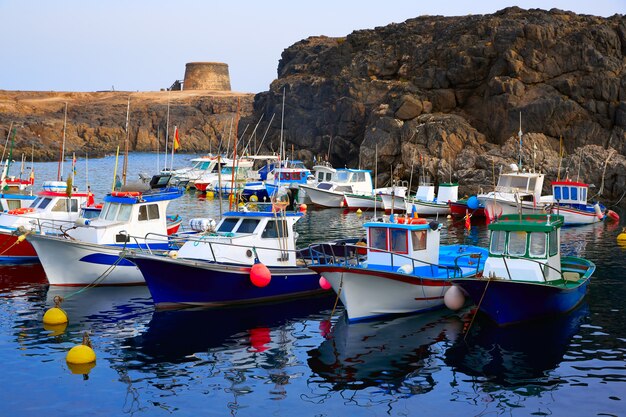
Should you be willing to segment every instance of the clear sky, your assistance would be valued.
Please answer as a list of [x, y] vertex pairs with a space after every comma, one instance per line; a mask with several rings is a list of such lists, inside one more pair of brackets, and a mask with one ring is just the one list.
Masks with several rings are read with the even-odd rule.
[[626, 13], [626, 0], [512, 1], [479, 1], [457, 0], [432, 1], [354, 0], [265, 1], [253, 0], [226, 1], [176, 0], [0, 0], [0, 90], [80, 91], [115, 90], [154, 91], [170, 86], [174, 80], [183, 79], [186, 62], [209, 61], [226, 62], [229, 66], [232, 90], [255, 93], [268, 90], [270, 84], [277, 76], [277, 65], [283, 50], [297, 41], [313, 35], [345, 36], [355, 30], [372, 28], [424, 15], [446, 15], [489, 14], [513, 4], [523, 8], [556, 8], [601, 16]]

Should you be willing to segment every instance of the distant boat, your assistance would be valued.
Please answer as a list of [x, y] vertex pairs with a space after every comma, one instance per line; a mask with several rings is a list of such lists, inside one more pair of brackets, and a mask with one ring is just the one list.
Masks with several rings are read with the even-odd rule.
[[346, 194], [355, 194], [365, 196], [373, 196], [373, 188], [371, 174], [371, 170], [351, 169], [337, 169], [331, 181], [319, 182], [316, 186], [303, 184], [299, 187], [305, 190], [312, 203], [318, 206], [330, 208], [335, 208], [344, 207]]
[[357, 244], [351, 245], [344, 242], [311, 245], [309, 249], [311, 260], [309, 268], [317, 272], [330, 283], [345, 307], [350, 321], [369, 319], [385, 315], [415, 313], [442, 307], [444, 303], [444, 295], [451, 284], [450, 278], [472, 276], [481, 272], [487, 253], [486, 249], [467, 245], [440, 245], [440, 234], [441, 224], [434, 222], [429, 223], [423, 218], [406, 219], [398, 216], [397, 221], [383, 222], [375, 221], [364, 223], [367, 241], [361, 246]]
[[443, 183], [439, 184], [437, 196], [435, 199], [434, 185], [428, 181], [420, 182], [416, 196], [405, 198], [405, 209], [407, 213], [415, 213], [424, 216], [446, 215], [450, 213], [450, 209], [449, 202], [458, 200], [458, 183]]
[[590, 224], [602, 221], [606, 218], [610, 218], [619, 221], [619, 216], [611, 210], [607, 210], [605, 206], [598, 202], [592, 204], [587, 202], [589, 185], [582, 182], [576, 182], [566, 179], [565, 180], [552, 182], [553, 196], [554, 201], [551, 209], [552, 213], [562, 215], [564, 218], [565, 225], [577, 225]]
[[595, 269], [593, 262], [579, 257], [562, 257], [560, 251], [560, 230], [564, 223], [564, 216], [549, 214], [504, 215], [489, 225], [490, 239], [489, 253], [482, 276], [457, 278], [451, 281], [470, 296], [479, 309], [499, 325], [503, 325], [543, 318], [568, 312], [577, 306], [583, 299], [586, 293], [588, 284]]

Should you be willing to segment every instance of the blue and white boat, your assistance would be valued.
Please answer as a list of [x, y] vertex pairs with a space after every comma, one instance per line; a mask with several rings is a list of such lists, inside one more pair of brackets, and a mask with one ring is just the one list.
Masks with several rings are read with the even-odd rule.
[[[208, 306], [213, 307], [264, 302], [314, 294], [321, 291], [318, 274], [297, 262], [295, 248], [296, 234], [292, 226], [302, 217], [301, 213], [287, 212], [274, 205], [258, 204], [243, 207], [241, 211], [226, 212], [215, 229], [211, 228], [194, 237], [190, 237], [174, 255], [162, 256], [134, 251], [126, 253], [126, 258], [136, 264], [143, 274], [156, 306], [162, 308], [181, 306]], [[264, 287], [254, 283], [254, 270], [259, 262], [265, 265], [271, 275], [269, 282]]]
[[94, 219], [79, 218], [73, 226], [63, 230], [62, 236], [51, 236], [40, 234], [29, 234], [26, 239], [34, 246], [51, 285], [79, 286], [96, 285], [137, 285], [146, 284], [139, 270], [132, 262], [120, 257], [120, 251], [126, 248], [140, 248], [152, 250], [169, 250], [170, 246], [167, 236], [167, 207], [171, 201], [181, 196], [181, 189], [168, 187], [140, 192], [136, 191], [125, 191], [113, 192], [105, 196], [102, 210], [98, 218]]
[[338, 295], [346, 309], [349, 321], [369, 319], [385, 315], [415, 313], [443, 307], [445, 293], [451, 285], [451, 278], [473, 276], [481, 272], [488, 251], [483, 248], [464, 245], [440, 245], [440, 234], [441, 224], [434, 222], [427, 223], [426, 219], [398, 217], [396, 221], [374, 221], [365, 223], [366, 235], [366, 244], [317, 244], [310, 247], [311, 263], [309, 267], [327, 280]]
[[502, 215], [496, 222], [489, 225], [490, 237], [489, 253], [482, 276], [453, 279], [453, 283], [461, 288], [476, 304], [479, 310], [485, 313], [499, 325], [504, 325], [547, 317], [568, 312], [576, 307], [583, 299], [586, 293], [588, 284], [595, 269], [593, 262], [579, 257], [562, 257], [560, 253], [560, 230], [564, 223], [564, 216], [549, 214], [525, 214], [521, 215]]
[[591, 203], [587, 202], [589, 184], [581, 182], [577, 182], [566, 179], [565, 180], [552, 182], [553, 196], [554, 201], [551, 210], [553, 214], [558, 214], [564, 216], [564, 225], [580, 225], [596, 223], [608, 218], [619, 221], [619, 216], [613, 211], [608, 209], [599, 202]]

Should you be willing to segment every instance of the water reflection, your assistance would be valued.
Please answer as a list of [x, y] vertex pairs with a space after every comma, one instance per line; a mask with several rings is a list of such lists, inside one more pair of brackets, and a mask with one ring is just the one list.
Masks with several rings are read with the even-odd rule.
[[507, 387], [511, 388], [532, 386], [534, 390], [544, 390], [562, 383], [561, 377], [552, 372], [561, 363], [573, 337], [580, 331], [581, 325], [588, 320], [589, 310], [587, 303], [583, 303], [578, 308], [566, 315], [547, 320], [503, 327], [499, 327], [483, 317], [477, 316], [465, 338], [459, 338], [455, 344], [445, 352], [445, 362], [457, 372], [470, 376], [475, 383], [479, 383], [484, 391], [490, 391], [497, 387]]
[[431, 391], [436, 384], [433, 374], [439, 370], [438, 360], [431, 356], [434, 350], [433, 345], [445, 339], [455, 340], [462, 330], [462, 323], [458, 317], [445, 312], [435, 312], [379, 321], [348, 324], [345, 316], [336, 323], [328, 339], [323, 342], [319, 348], [309, 351], [308, 365], [317, 374], [332, 385], [332, 390], [361, 390], [371, 387], [380, 387], [386, 392], [407, 391], [411, 394], [425, 393]]

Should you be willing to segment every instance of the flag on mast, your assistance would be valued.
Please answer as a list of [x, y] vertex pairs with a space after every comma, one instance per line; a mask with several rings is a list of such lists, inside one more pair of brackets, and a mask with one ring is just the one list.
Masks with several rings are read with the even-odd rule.
[[75, 153], [73, 153], [72, 166], [72, 171], [75, 178], [76, 176], [76, 158]]
[[180, 147], [180, 143], [178, 131], [177, 126], [175, 127], [174, 144], [174, 150], [177, 151]]

